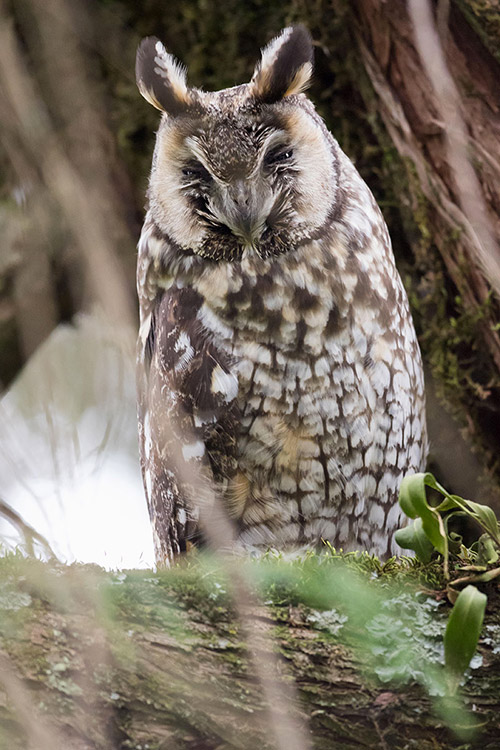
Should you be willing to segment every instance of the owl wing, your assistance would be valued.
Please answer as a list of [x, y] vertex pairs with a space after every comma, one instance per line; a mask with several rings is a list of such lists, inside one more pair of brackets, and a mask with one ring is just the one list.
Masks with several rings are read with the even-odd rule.
[[188, 541], [197, 542], [201, 535], [199, 519], [201, 505], [204, 501], [204, 488], [213, 487], [214, 480], [220, 485], [236, 471], [236, 429], [239, 417], [237, 403], [238, 381], [232, 370], [233, 363], [219, 350], [197, 315], [204, 301], [198, 293], [187, 287], [178, 287], [175, 283], [167, 290], [160, 290], [142, 311], [143, 323], [139, 343], [138, 392], [141, 465], [155, 541], [158, 563], [168, 564], [172, 557], [185, 549]]

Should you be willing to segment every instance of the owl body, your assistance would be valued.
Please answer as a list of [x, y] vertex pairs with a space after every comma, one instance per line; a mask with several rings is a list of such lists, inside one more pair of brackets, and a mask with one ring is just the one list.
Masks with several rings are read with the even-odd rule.
[[[188, 89], [177, 65], [156, 40], [145, 40], [138, 56], [138, 82], [142, 93], [165, 113], [158, 135], [149, 190], [149, 208], [139, 246], [138, 281], [141, 316], [139, 343], [139, 419], [142, 465], [159, 563], [165, 563], [203, 535], [203, 513], [210, 513], [208, 488], [214, 485], [235, 528], [237, 541], [248, 547], [285, 549], [319, 545], [323, 539], [345, 549], [365, 549], [383, 556], [394, 552], [392, 534], [401, 522], [396, 493], [403, 475], [423, 469], [426, 453], [424, 387], [420, 354], [404, 291], [394, 263], [387, 227], [369, 190], [300, 89], [310, 74], [310, 38], [301, 26], [286, 30], [266, 48], [250, 84], [211, 94]], [[154, 74], [147, 68], [148, 47], [154, 59]]]

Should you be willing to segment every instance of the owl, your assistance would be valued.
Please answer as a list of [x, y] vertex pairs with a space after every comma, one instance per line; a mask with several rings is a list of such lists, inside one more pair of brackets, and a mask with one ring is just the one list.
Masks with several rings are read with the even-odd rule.
[[206, 520], [215, 512], [210, 498], [216, 496], [233, 525], [235, 543], [249, 550], [314, 548], [327, 540], [336, 548], [365, 550], [383, 557], [395, 552], [393, 534], [401, 522], [397, 496], [402, 476], [423, 469], [427, 450], [423, 375], [420, 353], [404, 289], [395, 266], [387, 227], [372, 194], [304, 93], [312, 73], [313, 48], [310, 35], [302, 25], [286, 28], [263, 49], [250, 82], [212, 93], [187, 86], [186, 72], [155, 37], [144, 38], [137, 51], [136, 72], [138, 88], [146, 100], [162, 112], [150, 175], [147, 213], [138, 247], [138, 291], [140, 306], [138, 349], [138, 405], [142, 471], [159, 565], [165, 565], [192, 544], [206, 542]]

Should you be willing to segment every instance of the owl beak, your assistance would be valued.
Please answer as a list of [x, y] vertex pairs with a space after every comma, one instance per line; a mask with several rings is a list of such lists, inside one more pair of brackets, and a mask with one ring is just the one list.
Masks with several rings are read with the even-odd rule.
[[253, 246], [258, 242], [264, 230], [269, 212], [267, 196], [253, 184], [245, 180], [239, 180], [233, 182], [229, 190], [228, 224], [234, 234], [242, 238], [246, 244]]

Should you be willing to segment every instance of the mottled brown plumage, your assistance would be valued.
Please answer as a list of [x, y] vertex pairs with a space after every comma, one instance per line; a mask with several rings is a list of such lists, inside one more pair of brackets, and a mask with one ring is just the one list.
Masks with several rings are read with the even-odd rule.
[[286, 29], [268, 45], [250, 83], [211, 94], [188, 88], [183, 71], [157, 40], [147, 38], [138, 50], [137, 79], [142, 94], [164, 112], [157, 139], [148, 195], [149, 207], [139, 245], [138, 282], [141, 316], [139, 343], [139, 418], [142, 466], [159, 562], [164, 564], [204, 532], [199, 518], [209, 511], [210, 486], [215, 484], [236, 527], [238, 541], [248, 547], [287, 549], [318, 545], [323, 538], [344, 549], [363, 548], [384, 556], [394, 550], [392, 535], [401, 521], [396, 496], [403, 474], [423, 469], [427, 449], [421, 360], [405, 292], [395, 266], [387, 229], [371, 193], [302, 92], [311, 74], [312, 45], [304, 27]]

